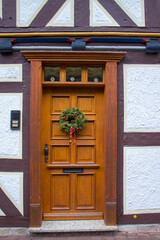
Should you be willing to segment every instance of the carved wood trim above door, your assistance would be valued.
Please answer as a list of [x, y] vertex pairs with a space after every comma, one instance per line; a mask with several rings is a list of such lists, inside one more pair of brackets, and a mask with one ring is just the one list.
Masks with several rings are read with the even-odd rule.
[[[104, 115], [106, 119], [105, 128], [105, 144], [104, 163], [105, 167], [104, 172], [105, 178], [104, 215], [104, 220], [106, 225], [116, 225], [116, 188], [117, 182], [116, 180], [117, 176], [116, 172], [117, 162], [117, 64], [125, 55], [125, 53], [109, 52], [53, 52], [25, 51], [21, 51], [22, 55], [29, 61], [31, 61], [31, 85], [30, 108], [30, 227], [40, 227], [42, 222], [41, 199], [41, 167], [40, 162], [42, 157], [40, 153], [44, 152], [40, 149], [41, 125], [41, 108], [42, 86], [42, 66], [48, 62], [57, 62], [62, 63], [66, 62], [89, 63], [101, 63], [105, 64], [105, 82], [104, 80], [105, 88], [104, 92], [105, 102], [105, 111]], [[86, 86], [83, 83], [83, 88]]]
[[48, 62], [56, 62], [71, 62], [78, 61], [79, 63], [82, 62], [93, 62], [91, 63], [97, 62], [101, 62], [99, 63], [111, 61], [118, 62], [124, 57], [126, 53], [124, 52], [107, 52], [101, 51], [97, 52], [77, 51], [65, 51], [61, 52], [55, 51], [21, 51], [22, 54], [28, 61], [37, 60]]

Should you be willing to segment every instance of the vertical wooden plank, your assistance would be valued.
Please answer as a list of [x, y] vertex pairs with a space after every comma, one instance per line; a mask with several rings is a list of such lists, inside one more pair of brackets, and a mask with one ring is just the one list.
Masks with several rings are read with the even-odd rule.
[[41, 135], [40, 137], [41, 127], [41, 104], [42, 86], [41, 82], [42, 70], [41, 61], [31, 61], [31, 71], [30, 104], [30, 227], [37, 227], [41, 226], [42, 222], [41, 203], [41, 183], [40, 185], [41, 179], [40, 162], [41, 158], [40, 149], [40, 143]]
[[105, 114], [106, 114], [105, 133], [105, 144], [106, 142], [105, 151], [105, 159], [104, 163], [105, 171], [105, 180], [104, 213], [104, 220], [106, 225], [116, 225], [116, 211], [117, 199], [116, 194], [117, 188], [116, 184], [117, 166], [117, 62], [107, 62], [105, 68], [106, 79], [105, 94], [106, 109]]

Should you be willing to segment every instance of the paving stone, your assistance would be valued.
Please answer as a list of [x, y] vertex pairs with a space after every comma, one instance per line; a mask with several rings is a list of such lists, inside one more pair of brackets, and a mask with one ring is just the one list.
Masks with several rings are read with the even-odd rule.
[[[102, 232], [104, 233], [99, 232], [101, 233], [69, 233], [63, 234], [65, 233], [59, 234], [32, 234], [30, 238], [30, 239], [37, 240], [41, 239], [46, 240], [54, 238], [54, 239], [63, 240], [110, 240], [110, 239], [114, 240], [114, 238], [117, 234], [121, 236], [123, 235], [121, 234], [115, 233], [110, 233]], [[124, 236], [125, 234], [125, 233], [123, 234]]]
[[125, 233], [118, 233], [116, 234], [114, 239], [117, 240], [127, 240], [127, 234]]
[[25, 236], [29, 235], [29, 231], [28, 228], [11, 228], [11, 235], [14, 236]]
[[[101, 236], [101, 238], [98, 238], [100, 237], [93, 239], [96, 240], [115, 240], [115, 235], [111, 235], [109, 236]], [[86, 240], [88, 240], [87, 237]], [[80, 238], [79, 240], [81, 240]], [[91, 240], [92, 240], [92, 239], [91, 238]]]
[[151, 240], [151, 236], [147, 233], [138, 233], [139, 239], [140, 240]]
[[134, 233], [136, 232], [132, 233], [127, 233], [127, 240], [139, 240], [139, 238], [138, 233]]
[[84, 235], [78, 234], [80, 235], [68, 235], [64, 236], [58, 235], [57, 236], [53, 235], [48, 236], [41, 234], [42, 235], [37, 235], [31, 236], [33, 235], [19, 236], [0, 236], [0, 240], [42, 240], [84, 240], [160, 240], [160, 232], [153, 232], [145, 233], [147, 232], [142, 233], [132, 232], [128, 233], [124, 232], [116, 232], [118, 233], [114, 233], [106, 234], [107, 233], [101, 234], [97, 234], [95, 233], [90, 235], [89, 233]]
[[110, 237], [108, 239], [108, 236], [104, 238], [101, 237], [103, 236], [93, 236], [95, 237], [91, 236], [86, 236], [82, 238], [83, 237], [78, 237], [72, 236], [74, 237], [52, 237], [54, 238], [50, 237], [45, 238], [47, 237], [33, 237], [28, 240], [52, 240], [50, 239], [59, 240], [83, 240], [81, 239], [86, 240], [114, 240], [114, 238]]
[[139, 225], [135, 225], [137, 224], [133, 225], [120, 225], [118, 226], [119, 230], [119, 231], [124, 232], [138, 232], [139, 230]]
[[114, 234], [106, 234], [102, 235], [104, 234], [100, 234], [96, 235], [98, 234], [94, 234], [88, 235], [90, 234], [82, 235], [81, 234], [78, 236], [71, 236], [67, 237], [69, 236], [63, 238], [59, 237], [58, 236], [57, 240], [114, 240]]
[[[1, 239], [6, 240], [30, 240], [30, 238], [21, 236], [8, 236], [6, 237], [0, 237], [0, 240], [3, 240]], [[41, 238], [41, 240], [42, 240], [42, 239]]]
[[10, 228], [0, 228], [0, 236], [10, 236], [11, 235], [11, 231]]
[[151, 225], [149, 224], [147, 225], [139, 225], [139, 227], [140, 231], [145, 232], [145, 231], [149, 232], [154, 231], [158, 231], [159, 226], [158, 225], [158, 224]]
[[160, 240], [160, 232], [156, 232], [158, 233], [153, 233], [151, 234], [150, 232], [151, 240]]
[[[56, 237], [52, 238], [53, 237], [46, 237], [40, 236], [42, 237], [32, 237], [28, 239], [31, 240], [53, 240], [51, 239], [58, 240], [63, 240], [66, 238], [63, 238], [59, 237], [61, 238]], [[26, 240], [25, 238], [24, 240]]]

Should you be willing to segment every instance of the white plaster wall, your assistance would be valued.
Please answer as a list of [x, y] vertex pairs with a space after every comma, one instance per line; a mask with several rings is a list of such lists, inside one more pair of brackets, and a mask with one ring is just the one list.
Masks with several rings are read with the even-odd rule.
[[[17, 10], [17, 26], [20, 27], [28, 27], [40, 11], [44, 6], [48, 0], [16, 0]], [[103, 6], [96, 0], [90, 0], [90, 18], [91, 18], [90, 22], [90, 26], [119, 26], [118, 24]], [[145, 0], [115, 0], [117, 3], [136, 24], [141, 27], [145, 26], [144, 2], [144, 1]], [[74, 4], [74, 0], [66, 0], [64, 4], [61, 8], [49, 22], [46, 26], [66, 26], [70, 27], [74, 26], [74, 8], [72, 7]], [[3, 0], [0, 0], [0, 7], [1, 5], [1, 1]], [[1, 11], [0, 13], [0, 17], [2, 15]], [[83, 13], [82, 16], [83, 18]]]
[[119, 28], [119, 25], [107, 11], [97, 0], [90, 0], [90, 26], [118, 26]]
[[53, 17], [47, 24], [46, 27], [55, 26], [69, 27], [73, 27], [74, 25], [74, 0], [67, 0], [57, 12]]
[[16, 4], [17, 6], [17, 26], [20, 27], [26, 27], [30, 25], [30, 24], [39, 12], [43, 7], [48, 0], [17, 0]]
[[160, 65], [145, 65], [137, 64], [133, 65], [125, 64], [124, 67], [124, 132], [156, 132], [160, 131]]
[[124, 214], [148, 213], [160, 212], [160, 154], [160, 146], [158, 147], [124, 147], [124, 177], [123, 175], [124, 183]]
[[0, 172], [0, 186], [2, 189], [12, 202], [17, 208], [21, 213], [23, 216], [23, 173], [21, 172], [14, 173], [10, 172]]
[[141, 27], [145, 26], [145, 17], [144, 4], [144, 0], [113, 0], [119, 4], [120, 6], [127, 14], [137, 25]]
[[2, 18], [2, 0], [0, 0], [0, 18]]
[[0, 209], [0, 216], [6, 216], [4, 212], [3, 213], [2, 209]]
[[22, 80], [22, 64], [0, 64], [0, 82], [21, 82]]
[[63, 25], [61, 24], [65, 23], [70, 23], [71, 21], [70, 15], [71, 16], [70, 12], [71, 6], [71, 2], [69, 2], [65, 9], [61, 11], [63, 12], [59, 13], [59, 17], [58, 15], [56, 19], [55, 18], [55, 23]]
[[[1, 128], [0, 135], [0, 158], [22, 158], [22, 109], [22, 93], [0, 93], [0, 130]], [[10, 116], [11, 110], [20, 110], [21, 112], [21, 123], [20, 130], [11, 130], [10, 127]]]

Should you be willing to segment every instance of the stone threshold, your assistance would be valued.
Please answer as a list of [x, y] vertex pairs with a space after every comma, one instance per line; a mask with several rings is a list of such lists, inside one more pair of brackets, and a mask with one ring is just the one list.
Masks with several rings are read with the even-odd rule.
[[116, 226], [107, 226], [104, 224], [104, 220], [79, 220], [71, 221], [68, 220], [64, 221], [44, 221], [42, 222], [42, 226], [39, 228], [29, 228], [30, 233], [64, 233], [89, 232], [115, 232], [119, 231], [119, 228]]

